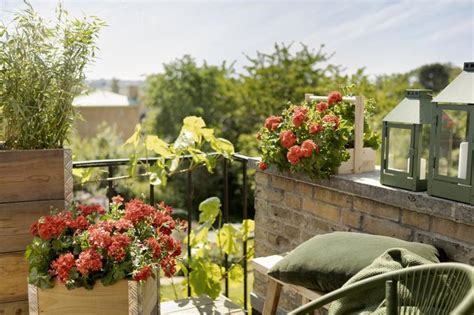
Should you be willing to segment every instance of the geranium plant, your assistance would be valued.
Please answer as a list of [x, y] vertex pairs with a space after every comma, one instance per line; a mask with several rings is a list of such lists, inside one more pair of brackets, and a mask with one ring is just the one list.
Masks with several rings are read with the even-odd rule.
[[289, 103], [288, 108], [283, 111], [280, 116], [271, 116], [266, 119], [264, 126], [257, 134], [260, 149], [262, 153], [262, 161], [259, 165], [260, 170], [265, 170], [268, 164], [275, 164], [279, 170], [289, 170], [293, 172], [303, 172], [314, 178], [326, 178], [335, 172], [336, 168], [349, 159], [349, 154], [345, 149], [350, 139], [353, 128], [344, 115], [349, 105], [344, 103], [340, 92], [332, 92], [329, 96], [327, 102], [304, 102], [298, 105]]
[[181, 253], [181, 243], [173, 237], [172, 232], [183, 227], [182, 223], [171, 218], [172, 208], [162, 203], [155, 208], [139, 200], [134, 199], [124, 204], [122, 196], [113, 197], [109, 212], [99, 205], [78, 205], [71, 210], [58, 212], [41, 218], [30, 227], [34, 238], [26, 251], [26, 257], [29, 263], [29, 283], [42, 288], [50, 288], [58, 281], [69, 289], [81, 287], [91, 290], [98, 279], [106, 286], [113, 284], [122, 279], [132, 279], [136, 281], [145, 281], [161, 268], [168, 277], [176, 272], [176, 259]]

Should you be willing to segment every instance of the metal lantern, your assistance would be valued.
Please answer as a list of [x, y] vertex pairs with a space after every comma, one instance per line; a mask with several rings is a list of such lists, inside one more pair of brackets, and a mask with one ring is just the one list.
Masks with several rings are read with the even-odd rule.
[[397, 187], [414, 191], [419, 191], [426, 190], [427, 186], [429, 153], [430, 145], [429, 147], [430, 129], [432, 117], [431, 111], [432, 109], [432, 94], [431, 90], [412, 89], [414, 90], [406, 90], [405, 97], [383, 120], [381, 172], [380, 180], [383, 185]]
[[430, 139], [430, 162], [428, 194], [467, 203], [474, 204], [473, 174], [474, 124], [474, 62], [465, 62], [463, 71], [443, 90], [433, 100], [433, 126]]

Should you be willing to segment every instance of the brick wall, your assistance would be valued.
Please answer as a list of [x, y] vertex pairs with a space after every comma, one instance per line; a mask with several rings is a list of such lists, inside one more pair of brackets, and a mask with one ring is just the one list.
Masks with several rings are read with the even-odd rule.
[[[353, 231], [390, 236], [410, 241], [429, 243], [443, 249], [446, 253], [449, 259], [474, 265], [474, 207], [429, 196], [425, 193], [415, 193], [387, 187], [380, 185], [377, 172], [365, 174], [337, 176], [329, 180], [313, 181], [301, 175], [282, 174], [271, 170], [256, 173], [255, 214], [256, 227], [255, 236], [256, 257], [285, 253], [315, 235], [336, 231]], [[283, 292], [279, 306], [287, 311], [301, 304], [301, 298], [291, 292]], [[265, 296], [266, 285], [264, 276], [256, 274], [253, 293], [260, 297]]]

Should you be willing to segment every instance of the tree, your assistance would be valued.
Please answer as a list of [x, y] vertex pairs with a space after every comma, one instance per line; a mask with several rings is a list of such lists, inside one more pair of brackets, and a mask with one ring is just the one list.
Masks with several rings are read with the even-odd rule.
[[207, 122], [208, 126], [215, 129], [223, 136], [234, 143], [239, 131], [234, 129], [233, 112], [237, 107], [238, 83], [236, 79], [232, 78], [234, 74], [233, 66], [225, 63], [219, 66], [208, 65], [205, 61], [200, 67], [191, 56], [186, 56], [164, 65], [164, 73], [150, 75], [146, 81], [146, 88], [145, 103], [152, 111], [148, 117], [147, 126], [148, 131], [155, 133], [168, 140], [177, 135], [184, 117], [193, 115], [202, 117]]
[[275, 44], [273, 52], [268, 53], [257, 52], [255, 57], [246, 56], [249, 64], [243, 68], [247, 72], [241, 75], [243, 99], [243, 111], [248, 114], [242, 116], [246, 123], [247, 133], [256, 130], [256, 125], [260, 124], [266, 116], [280, 112], [288, 102], [297, 102], [303, 100], [305, 93], [327, 94], [329, 85], [333, 87], [339, 75], [339, 67], [332, 65], [324, 65], [332, 57], [323, 51], [323, 45], [315, 52], [302, 43], [299, 50], [293, 49], [292, 44]]
[[449, 82], [450, 73], [451, 67], [438, 63], [430, 64], [422, 66], [419, 70], [419, 74], [418, 76], [420, 84], [425, 88], [433, 90], [435, 93], [439, 92], [447, 86]]

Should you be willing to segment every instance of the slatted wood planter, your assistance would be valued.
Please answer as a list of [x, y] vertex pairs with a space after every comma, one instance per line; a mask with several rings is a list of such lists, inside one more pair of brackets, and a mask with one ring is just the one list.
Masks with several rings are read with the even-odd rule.
[[113, 285], [105, 287], [98, 280], [92, 290], [87, 290], [83, 288], [79, 288], [68, 290], [63, 284], [57, 283], [52, 289], [42, 289], [32, 285], [28, 285], [29, 305], [29, 311], [30, 315], [61, 315], [65, 314], [72, 315], [103, 315], [107, 314], [122, 315], [160, 315], [159, 300], [159, 278], [151, 278], [141, 285], [135, 281], [122, 280]]
[[[351, 158], [347, 161], [342, 163], [335, 173], [340, 174], [345, 174], [369, 172], [375, 170], [376, 151], [371, 148], [363, 147], [364, 135], [364, 97], [360, 96], [355, 96], [351, 97], [343, 97], [343, 101], [355, 105], [354, 129], [355, 137], [354, 144], [354, 148], [348, 150]], [[305, 101], [327, 101], [327, 96], [316, 96], [312, 94], [305, 94]]]
[[32, 238], [29, 232], [30, 225], [42, 215], [48, 214], [51, 207], [63, 209], [72, 199], [72, 162], [70, 150], [32, 150], [0, 151], [0, 285], [0, 314], [26, 314], [28, 303], [28, 290], [26, 280], [28, 269], [24, 254], [25, 248]]

